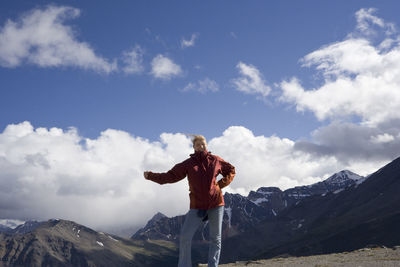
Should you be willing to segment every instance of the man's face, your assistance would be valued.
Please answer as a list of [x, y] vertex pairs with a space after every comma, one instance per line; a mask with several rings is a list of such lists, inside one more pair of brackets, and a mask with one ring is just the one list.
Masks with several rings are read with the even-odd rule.
[[196, 140], [193, 146], [195, 151], [203, 151], [207, 149], [207, 144], [202, 140]]

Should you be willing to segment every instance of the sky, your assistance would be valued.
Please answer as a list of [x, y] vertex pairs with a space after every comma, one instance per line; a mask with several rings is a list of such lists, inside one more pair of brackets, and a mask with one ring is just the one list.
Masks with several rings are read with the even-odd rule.
[[400, 35], [399, 2], [393, 1], [120, 1], [116, 4], [109, 1], [5, 1], [0, 4], [0, 219], [18, 220], [60, 218], [69, 219], [96, 229], [117, 233], [123, 229], [136, 229], [142, 226], [158, 211], [170, 216], [185, 214], [189, 206], [187, 181], [161, 186], [143, 178], [143, 171], [165, 172], [194, 152], [188, 134], [202, 134], [207, 138], [209, 150], [235, 165], [237, 175], [225, 192], [245, 194], [262, 186], [275, 186], [284, 189], [318, 182], [345, 168], [365, 177], [400, 155]]

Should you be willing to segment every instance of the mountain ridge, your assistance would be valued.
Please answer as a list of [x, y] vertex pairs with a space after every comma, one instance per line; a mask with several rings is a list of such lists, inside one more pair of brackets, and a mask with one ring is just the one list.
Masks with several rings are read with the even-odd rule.
[[[367, 177], [355, 176], [351, 180], [352, 172], [338, 172], [323, 181], [307, 186], [296, 187], [283, 191], [275, 187], [261, 187], [256, 191], [250, 192], [247, 197], [239, 194], [225, 193], [224, 236], [220, 264], [243, 260], [266, 259], [285, 254], [294, 256], [315, 255], [343, 250], [353, 250], [371, 244], [397, 245], [400, 235], [398, 228], [400, 222], [400, 157]], [[161, 213], [157, 213], [146, 223], [147, 229], [137, 238], [126, 239], [115, 235], [99, 232], [75, 222], [61, 219], [52, 219], [43, 222], [29, 221], [15, 228], [13, 233], [0, 232], [0, 259], [8, 265], [43, 266], [176, 266], [178, 255], [179, 232], [184, 220], [183, 215], [170, 218]], [[193, 261], [202, 262], [207, 258], [208, 246], [208, 228], [205, 223], [196, 233], [192, 248]], [[322, 183], [331, 178], [329, 185]]]
[[[225, 203], [225, 207], [223, 223], [223, 239], [235, 235], [252, 227], [261, 221], [266, 219], [270, 219], [274, 217], [287, 207], [295, 204], [300, 200], [306, 197], [319, 194], [325, 194], [328, 192], [340, 190], [351, 185], [365, 178], [347, 170], [343, 170], [330, 176], [326, 180], [309, 185], [290, 188], [283, 191], [277, 187], [261, 187], [254, 191], [250, 191], [247, 197], [239, 194], [233, 194], [226, 192], [224, 195]], [[133, 234], [131, 238], [147, 240], [156, 239], [163, 239], [178, 242], [179, 238], [180, 229], [184, 221], [184, 215], [180, 215], [169, 218], [165, 216], [154, 221], [155, 214], [152, 219], [142, 228]], [[201, 241], [207, 241], [208, 229], [205, 222], [194, 235], [194, 240]]]
[[[335, 193], [331, 192], [324, 195], [316, 195], [304, 199], [299, 203], [285, 210], [273, 220], [264, 221], [255, 228], [225, 241], [226, 252], [221, 258], [224, 263], [241, 258], [245, 259], [270, 258], [284, 253], [296, 256], [311, 255], [357, 249], [372, 243], [378, 243], [388, 246], [398, 245], [400, 238], [400, 232], [397, 226], [400, 222], [400, 197], [398, 193], [400, 189], [400, 157], [370, 175], [362, 184], [354, 184], [339, 192]], [[380, 231], [371, 231], [373, 229]]]
[[0, 233], [0, 258], [3, 263], [14, 266], [150, 266], [174, 266], [177, 259], [177, 249], [174, 244], [164, 241], [136, 241], [97, 231], [71, 221], [59, 219], [52, 219], [47, 221], [41, 222], [36, 225], [28, 231], [17, 233]]

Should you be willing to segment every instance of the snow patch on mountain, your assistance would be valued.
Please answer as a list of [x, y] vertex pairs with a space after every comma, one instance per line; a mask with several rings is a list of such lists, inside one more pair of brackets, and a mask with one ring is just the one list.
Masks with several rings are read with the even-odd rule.
[[342, 187], [341, 189], [339, 189], [333, 192], [335, 194], [337, 194], [344, 190]]
[[312, 195], [308, 194], [306, 194], [297, 192], [293, 192], [295, 193], [289, 194], [287, 195], [296, 199], [301, 199]]
[[118, 242], [120, 241], [116, 239], [109, 235], [107, 235], [110, 239], [114, 241]]
[[333, 175], [326, 180], [325, 181], [326, 183], [333, 184], [344, 184], [342, 183], [349, 181], [347, 180], [358, 181], [365, 177], [363, 177], [352, 172], [348, 170], [343, 170]]
[[251, 200], [254, 204], [258, 205], [263, 202], [268, 202], [269, 201], [268, 198], [260, 198], [255, 200], [253, 200], [255, 201]]

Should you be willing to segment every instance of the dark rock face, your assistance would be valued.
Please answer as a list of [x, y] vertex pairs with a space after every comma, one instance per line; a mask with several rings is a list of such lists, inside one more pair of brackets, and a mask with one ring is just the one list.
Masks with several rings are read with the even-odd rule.
[[30, 232], [36, 229], [42, 222], [40, 222], [32, 220], [33, 221], [28, 221], [23, 224], [22, 224], [18, 226], [10, 232], [13, 233], [18, 234], [22, 234]]
[[146, 225], [146, 226], [138, 231], [130, 238], [138, 240], [161, 240], [159, 239], [177, 242], [177, 239], [179, 235], [181, 224], [183, 226], [184, 216], [177, 216], [169, 218], [161, 213], [157, 213]]
[[[223, 239], [245, 232], [261, 222], [261, 221], [275, 218], [280, 212], [303, 199], [311, 196], [325, 194], [329, 192], [336, 192], [363, 180], [363, 177], [346, 170], [335, 174], [324, 181], [307, 186], [302, 186], [289, 189], [282, 191], [276, 187], [262, 187], [255, 191], [251, 191], [247, 197], [237, 194], [224, 193], [225, 207], [223, 222]], [[156, 240], [160, 239], [172, 241], [178, 244], [179, 238], [180, 230], [184, 222], [184, 215], [169, 218], [158, 212], [146, 225], [145, 227], [137, 231], [132, 237], [132, 239], [147, 240]], [[195, 234], [193, 240], [195, 242], [203, 242], [208, 240], [208, 230], [207, 223], [205, 221]]]
[[274, 215], [271, 211], [260, 205], [258, 205], [252, 201], [247, 197], [241, 196], [240, 194], [236, 194], [224, 193], [225, 205], [225, 212], [224, 216], [222, 229], [224, 230], [223, 239], [237, 234], [245, 231], [249, 228], [253, 227], [263, 220], [269, 218], [273, 217]]

